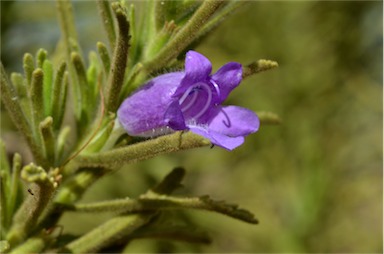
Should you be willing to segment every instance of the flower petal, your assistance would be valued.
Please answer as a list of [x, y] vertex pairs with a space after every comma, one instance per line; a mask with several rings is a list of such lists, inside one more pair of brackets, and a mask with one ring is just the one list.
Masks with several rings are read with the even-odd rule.
[[259, 127], [259, 120], [256, 114], [252, 111], [245, 108], [240, 107], [236, 106], [227, 106], [225, 107], [217, 107], [216, 111], [216, 115], [213, 116], [208, 124], [209, 130], [226, 135], [232, 137], [245, 136], [249, 134], [257, 131]]
[[235, 137], [231, 137], [212, 131], [209, 130], [199, 126], [189, 126], [191, 131], [208, 139], [212, 142], [212, 144], [222, 147], [228, 150], [232, 150], [244, 143], [244, 138], [243, 136]]
[[167, 126], [168, 126], [174, 130], [183, 130], [187, 129], [187, 126], [185, 124], [185, 120], [179, 104], [178, 100], [174, 100], [176, 101], [172, 102], [166, 111], [164, 116], [164, 120], [167, 124]]
[[185, 72], [187, 77], [196, 81], [204, 81], [210, 74], [212, 70], [212, 66], [211, 63], [206, 57], [199, 53], [194, 51], [188, 51], [186, 55], [185, 62]]
[[234, 62], [230, 62], [221, 67], [216, 73], [212, 75], [212, 80], [218, 85], [220, 92], [220, 103], [224, 101], [232, 90], [239, 85], [242, 79], [242, 65], [238, 63]]
[[167, 124], [164, 120], [164, 116], [170, 105], [174, 100], [172, 96], [180, 83], [184, 75], [182, 72], [172, 73], [161, 75], [151, 80], [140, 88], [140, 89], [125, 100], [118, 109], [117, 114], [119, 121], [130, 136], [154, 136], [153, 133], [157, 133], [158, 128], [159, 129], [165, 128]]
[[175, 93], [174, 97], [180, 97], [188, 88], [196, 83], [201, 82], [208, 82], [210, 74], [212, 70], [212, 66], [210, 61], [206, 57], [199, 53], [194, 51], [188, 51], [186, 55], [185, 62], [185, 75], [180, 85]]

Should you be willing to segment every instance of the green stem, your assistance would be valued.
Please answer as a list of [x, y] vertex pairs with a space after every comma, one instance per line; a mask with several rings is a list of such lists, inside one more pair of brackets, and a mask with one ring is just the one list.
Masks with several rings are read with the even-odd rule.
[[127, 63], [129, 43], [129, 23], [127, 19], [126, 15], [122, 7], [118, 4], [111, 5], [115, 13], [119, 29], [116, 46], [114, 52], [112, 67], [109, 76], [106, 98], [106, 109], [111, 112], [115, 112], [120, 103], [119, 98], [120, 92], [123, 85], [126, 67]]
[[176, 132], [176, 133], [159, 137], [157, 138], [116, 149], [96, 154], [79, 156], [74, 160], [78, 165], [80, 167], [90, 167], [119, 168], [126, 164], [148, 159], [163, 154], [199, 147], [206, 146], [210, 144], [208, 140], [198, 135], [189, 132], [185, 133], [181, 132]]
[[119, 239], [124, 238], [132, 234], [136, 230], [146, 224], [154, 216], [153, 212], [148, 214], [138, 214], [125, 216], [121, 216], [113, 218], [74, 241], [67, 245], [64, 250], [66, 252], [70, 251], [72, 253], [93, 253], [97, 252], [104, 247], [106, 247], [115, 241]]
[[1, 75], [0, 92], [2, 101], [10, 116], [17, 129], [20, 131], [25, 138], [37, 163], [43, 164], [45, 160], [40, 147], [36, 142], [33, 136], [32, 132], [32, 128], [29, 124], [18, 102], [18, 96], [13, 86], [11, 86], [8, 80], [7, 76], [1, 62]]
[[115, 48], [116, 34], [112, 16], [112, 13], [110, 7], [110, 1], [106, 0], [97, 0], [97, 4], [104, 28], [107, 34], [109, 40], [110, 46], [113, 50]]
[[227, 204], [221, 201], [214, 201], [207, 197], [189, 198], [172, 197], [164, 195], [160, 195], [150, 192], [149, 194], [145, 194], [140, 198], [136, 200], [132, 199], [125, 199], [85, 204], [75, 205], [69, 209], [71, 210], [81, 212], [93, 212], [97, 213], [102, 212], [131, 213], [138, 213], [148, 211], [174, 209], [192, 209], [203, 210], [220, 213], [236, 219], [242, 220], [242, 221], [254, 224], [258, 223], [253, 214], [236, 206]]
[[199, 32], [204, 25], [220, 6], [222, 5], [223, 1], [212, 0], [208, 0], [203, 2], [203, 3], [187, 23], [162, 49], [155, 57], [144, 64], [146, 71], [150, 73], [163, 67], [176, 57], [198, 36]]

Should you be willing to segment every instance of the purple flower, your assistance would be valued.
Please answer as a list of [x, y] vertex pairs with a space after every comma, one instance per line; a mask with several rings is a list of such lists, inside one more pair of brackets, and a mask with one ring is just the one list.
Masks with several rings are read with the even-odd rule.
[[239, 85], [242, 79], [242, 65], [235, 62], [230, 62], [221, 67], [215, 74], [211, 75], [212, 66], [209, 60], [197, 52], [189, 51], [186, 56], [184, 72], [174, 72], [158, 76], [144, 85], [136, 92], [125, 100], [117, 111], [117, 115], [120, 122], [129, 135], [133, 136], [152, 137], [169, 133], [180, 130], [190, 130], [211, 140], [213, 144], [231, 150], [242, 144], [245, 136], [258, 130], [259, 126], [259, 119], [255, 113], [247, 109], [235, 106], [220, 106], [233, 89]]

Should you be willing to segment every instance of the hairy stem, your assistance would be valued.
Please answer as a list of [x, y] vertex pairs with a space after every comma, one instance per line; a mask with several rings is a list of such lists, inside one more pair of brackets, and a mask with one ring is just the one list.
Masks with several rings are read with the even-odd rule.
[[125, 164], [132, 163], [146, 159], [152, 158], [159, 155], [198, 147], [206, 146], [210, 144], [208, 140], [198, 135], [189, 132], [185, 133], [181, 132], [176, 132], [174, 134], [163, 136], [143, 142], [112, 150], [96, 154], [79, 156], [75, 161], [81, 167], [94, 167], [115, 168], [119, 168]]

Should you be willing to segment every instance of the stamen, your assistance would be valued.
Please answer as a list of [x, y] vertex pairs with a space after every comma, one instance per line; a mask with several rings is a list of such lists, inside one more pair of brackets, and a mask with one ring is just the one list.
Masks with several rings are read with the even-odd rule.
[[214, 87], [216, 91], [218, 98], [220, 98], [220, 90], [218, 84], [212, 79], [210, 79], [210, 82]]
[[209, 86], [205, 83], [197, 83], [200, 85], [197, 87], [202, 87], [207, 93], [208, 97], [206, 103], [203, 108], [197, 115], [196, 115], [192, 117], [196, 119], [198, 118], [204, 114], [206, 112], [210, 105], [212, 100], [212, 92]]
[[185, 91], [183, 95], [179, 100], [179, 104], [181, 105], [190, 94], [191, 90], [192, 90], [196, 87], [191, 86], [193, 87], [189, 87], [186, 91], [186, 93]]
[[[188, 92], [190, 93], [185, 93], [181, 99], [179, 101], [179, 102], [181, 106], [182, 104], [189, 95], [193, 94], [193, 98], [190, 100], [188, 104], [181, 108], [183, 109], [180, 109], [184, 112], [190, 108], [195, 102], [198, 96], [198, 92], [195, 90], [197, 90], [196, 87], [192, 87], [192, 91]], [[191, 89], [191, 88], [187, 90], [187, 91]], [[186, 97], [185, 95], [186, 95], [187, 95]], [[185, 97], [184, 99], [184, 95]], [[180, 101], [182, 101], [181, 103]]]

